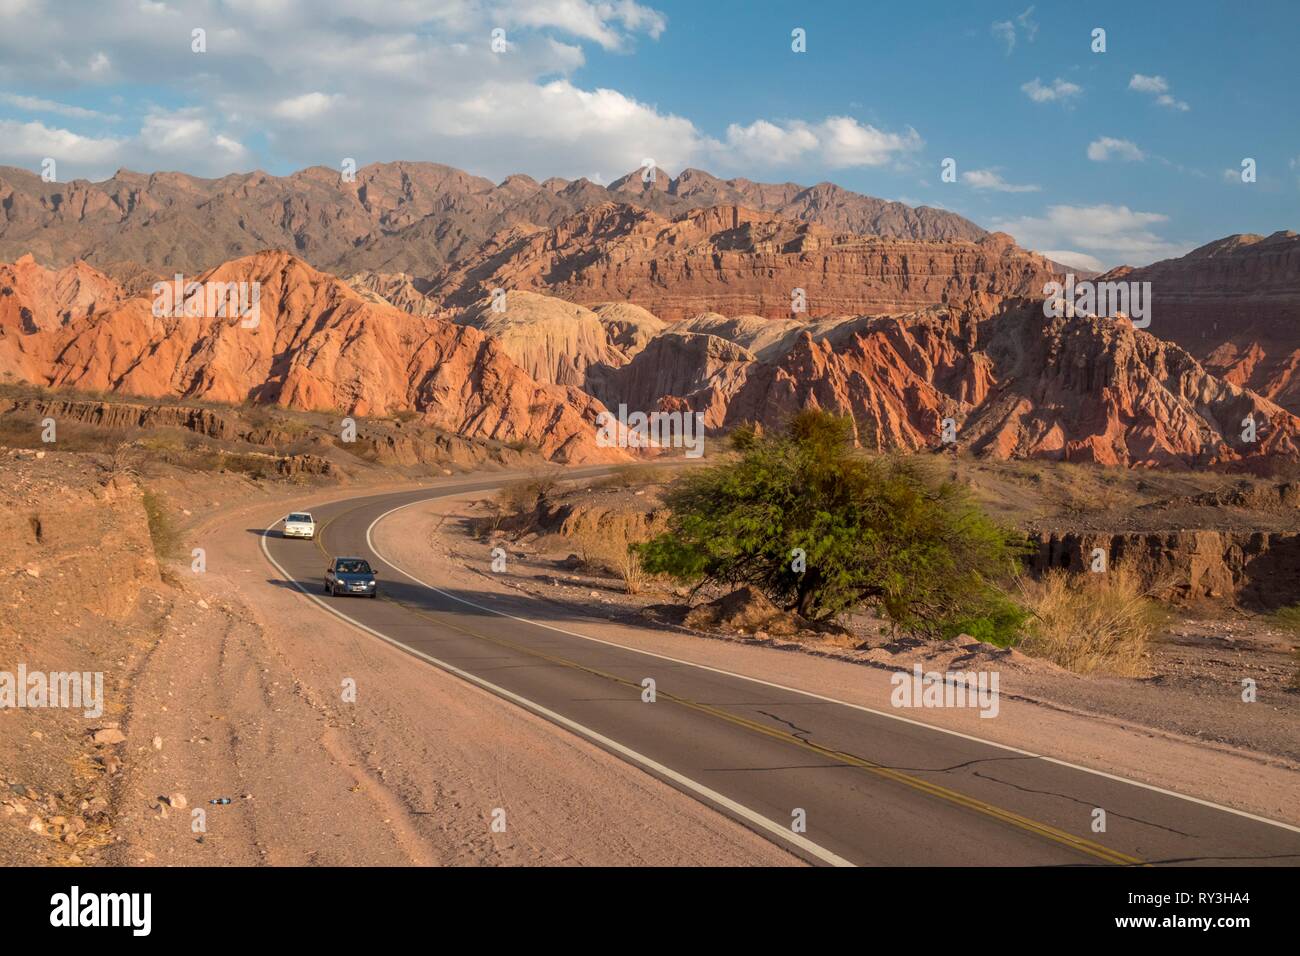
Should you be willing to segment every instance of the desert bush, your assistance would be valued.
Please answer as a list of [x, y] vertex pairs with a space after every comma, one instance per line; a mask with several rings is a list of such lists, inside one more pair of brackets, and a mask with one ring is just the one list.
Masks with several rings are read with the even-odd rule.
[[730, 436], [737, 458], [681, 476], [669, 488], [664, 499], [671, 514], [667, 530], [640, 547], [646, 570], [691, 584], [754, 585], [778, 605], [812, 621], [824, 621], [863, 605], [873, 607], [898, 627], [936, 636], [948, 635], [976, 620], [986, 620], [988, 629], [1005, 626], [1011, 603], [998, 584], [1010, 579], [1021, 544], [1016, 535], [993, 524], [956, 483], [935, 481], [916, 460], [868, 457], [853, 450], [851, 422], [818, 410], [796, 414], [783, 435], [769, 436], [739, 428]]
[[544, 471], [539, 470], [522, 479], [503, 485], [496, 493], [491, 501], [492, 515], [488, 522], [488, 530], [497, 530], [508, 525], [517, 530], [523, 530], [531, 524], [537, 510], [554, 492], [559, 480], [558, 470]]
[[120, 441], [113, 446], [110, 458], [110, 476], [132, 473], [131, 462], [133, 457], [133, 443], [129, 441]]
[[646, 568], [639, 547], [664, 530], [667, 524], [667, 516], [660, 513], [646, 514], [638, 510], [590, 515], [566, 527], [564, 535], [577, 546], [579, 555], [585, 565], [602, 568], [618, 576], [623, 583], [626, 593], [634, 595], [643, 591], [651, 575]]
[[1146, 672], [1146, 657], [1149, 643], [1164, 615], [1137, 573], [1122, 566], [1114, 566], [1106, 573], [1069, 574], [1061, 569], [1052, 569], [1038, 581], [1022, 582], [1023, 601], [1032, 614], [1019, 649], [1030, 655], [1046, 658], [1076, 673], [1106, 673], [1122, 676], [1138, 676]]

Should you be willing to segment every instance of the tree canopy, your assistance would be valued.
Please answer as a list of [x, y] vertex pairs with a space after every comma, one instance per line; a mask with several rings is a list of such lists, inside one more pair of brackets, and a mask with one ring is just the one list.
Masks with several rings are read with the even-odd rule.
[[646, 570], [689, 583], [757, 587], [778, 604], [812, 621], [824, 620], [863, 605], [874, 607], [900, 628], [947, 637], [965, 631], [985, 640], [1005, 642], [1026, 616], [998, 587], [1014, 570], [1017, 536], [995, 525], [956, 484], [934, 480], [917, 460], [863, 455], [853, 447], [851, 421], [820, 411], [804, 411], [795, 416], [783, 434], [762, 436], [745, 427], [732, 435], [735, 458], [682, 476], [667, 491], [665, 501], [671, 513], [667, 530], [639, 547]]

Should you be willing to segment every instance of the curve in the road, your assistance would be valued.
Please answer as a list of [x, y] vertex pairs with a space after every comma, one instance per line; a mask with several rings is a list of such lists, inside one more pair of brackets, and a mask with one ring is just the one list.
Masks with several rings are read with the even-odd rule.
[[[324, 519], [316, 545], [321, 552], [362, 556], [408, 580], [383, 583], [384, 601], [324, 600], [314, 593], [324, 562], [304, 543], [261, 535], [266, 559], [317, 605], [430, 664], [482, 687], [622, 757], [810, 860], [824, 864], [1007, 863], [1045, 864], [1294, 863], [1300, 859], [1300, 828], [881, 711], [602, 640], [541, 619], [572, 616], [538, 604], [524, 617], [507, 596], [460, 593], [426, 583], [386, 558], [373, 544], [373, 530], [380, 521], [424, 500], [497, 486], [499, 480], [451, 484], [439, 489], [348, 499], [315, 510]], [[1107, 810], [1105, 844], [1091, 831], [1094, 807]], [[657, 702], [642, 703], [642, 679], [655, 677]], [[808, 831], [799, 833], [784, 821], [801, 815]]]

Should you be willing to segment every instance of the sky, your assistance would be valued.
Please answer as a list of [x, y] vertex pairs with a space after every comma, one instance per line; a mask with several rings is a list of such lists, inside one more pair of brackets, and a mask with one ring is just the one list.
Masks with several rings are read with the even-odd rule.
[[1167, 259], [1229, 234], [1300, 228], [1299, 3], [1294, 0], [1103, 2], [800, 0], [0, 0], [0, 163], [38, 171], [51, 158], [58, 181], [107, 178], [120, 168], [217, 176], [260, 169], [282, 175], [307, 166], [399, 160], [438, 161], [498, 180], [512, 173], [611, 181], [650, 160], [671, 175], [690, 165], [722, 176], [810, 184], [825, 181], [881, 198], [950, 209], [1063, 262], [1093, 269]]

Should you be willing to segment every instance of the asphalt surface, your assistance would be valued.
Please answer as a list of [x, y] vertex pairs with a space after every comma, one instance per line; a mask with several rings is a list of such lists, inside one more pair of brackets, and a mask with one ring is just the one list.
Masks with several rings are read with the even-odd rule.
[[[421, 491], [353, 498], [312, 509], [319, 530], [316, 542], [283, 539], [272, 529], [261, 537], [264, 552], [275, 566], [269, 585], [299, 586], [310, 599], [302, 613], [336, 613], [413, 655], [413, 667], [438, 666], [479, 685], [634, 764], [814, 863], [838, 865], [1300, 865], [1300, 833], [1296, 829], [913, 722], [924, 712], [893, 709], [883, 700], [878, 712], [567, 633], [575, 618], [563, 609], [539, 600], [525, 615], [495, 593], [427, 587], [384, 559], [371, 545], [370, 527], [383, 515], [422, 500], [497, 486], [501, 478], [453, 483]], [[365, 556], [380, 573], [380, 599], [326, 596], [321, 587], [328, 556]], [[1106, 832], [1092, 831], [1097, 808], [1106, 811]], [[647, 677], [655, 682], [655, 702], [643, 701]], [[401, 511], [386, 519], [400, 527]]]

